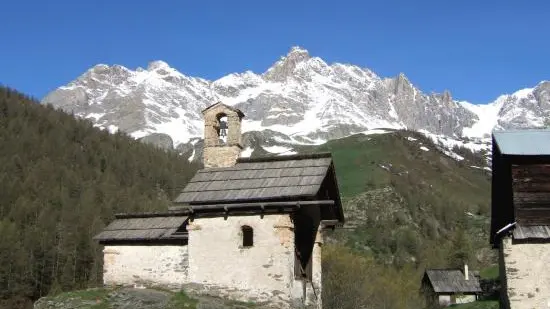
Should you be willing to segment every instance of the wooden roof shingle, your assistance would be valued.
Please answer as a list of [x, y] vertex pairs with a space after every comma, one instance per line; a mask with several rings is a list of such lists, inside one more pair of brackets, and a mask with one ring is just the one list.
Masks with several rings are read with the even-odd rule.
[[436, 293], [476, 293], [482, 291], [477, 276], [471, 271], [468, 272], [469, 276], [468, 280], [465, 280], [464, 272], [459, 269], [428, 269], [425, 273], [429, 280], [433, 288]]
[[178, 229], [184, 225], [188, 217], [182, 216], [162, 216], [158, 217], [119, 218], [117, 218], [112, 222], [100, 233], [93, 238], [101, 242], [116, 241], [143, 241], [160, 240], [181, 239], [186, 237], [186, 235], [175, 235]]
[[317, 154], [282, 156], [258, 158], [240, 158], [234, 166], [222, 168], [210, 168], [201, 170], [193, 177], [174, 202], [178, 204], [188, 204], [223, 203], [272, 200], [277, 199], [287, 199], [309, 197], [314, 197], [318, 192], [325, 178], [332, 163], [330, 152]]

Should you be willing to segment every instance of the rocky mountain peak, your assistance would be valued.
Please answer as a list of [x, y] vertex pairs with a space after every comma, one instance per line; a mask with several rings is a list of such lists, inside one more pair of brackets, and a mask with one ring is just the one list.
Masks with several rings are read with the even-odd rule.
[[394, 94], [398, 95], [399, 94], [412, 90], [412, 86], [408, 79], [405, 75], [404, 73], [399, 73], [395, 80]]
[[100, 73], [108, 71], [110, 67], [106, 64], [101, 63], [92, 67], [89, 71], [90, 72]]
[[147, 71], [154, 71], [160, 69], [169, 69], [170, 67], [167, 63], [161, 60], [157, 60], [150, 62], [147, 67]]
[[448, 90], [444, 90], [443, 94], [443, 98], [444, 102], [448, 102], [447, 103], [452, 101], [452, 96], [450, 91]]
[[254, 131], [276, 133], [278, 139], [297, 144], [314, 144], [377, 128], [421, 130], [451, 137], [467, 136], [483, 138], [495, 128], [507, 129], [544, 126], [544, 119], [550, 119], [550, 82], [543, 82], [532, 89], [522, 90], [512, 95], [503, 95], [490, 104], [479, 105], [454, 101], [449, 90], [439, 94], [427, 94], [415, 87], [403, 73], [391, 78], [381, 78], [369, 70], [354, 65], [338, 63], [329, 65], [320, 58], [310, 56], [308, 51], [296, 45], [290, 51], [261, 75], [248, 71], [230, 74], [214, 81], [184, 75], [160, 60], [149, 63], [147, 69], [130, 70], [121, 66], [101, 64], [90, 69], [81, 77], [47, 95], [42, 101], [91, 120], [98, 126], [126, 132], [138, 139], [156, 133], [162, 133], [171, 137], [175, 146], [203, 136], [203, 126], [200, 110], [218, 100], [242, 110], [247, 116], [243, 123], [243, 132]]
[[305, 61], [311, 58], [309, 54], [308, 50], [305, 49], [299, 46], [292, 46], [286, 57], [287, 61], [294, 61], [296, 62]]
[[298, 46], [293, 46], [286, 56], [283, 57], [278, 61], [262, 75], [267, 80], [279, 82], [285, 81], [287, 78], [292, 76], [296, 67], [301, 63], [308, 61], [311, 57], [308, 51]]

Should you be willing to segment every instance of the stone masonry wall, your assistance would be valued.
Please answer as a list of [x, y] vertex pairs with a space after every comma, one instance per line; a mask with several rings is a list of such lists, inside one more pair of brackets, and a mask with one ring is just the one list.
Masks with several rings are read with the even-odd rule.
[[550, 260], [550, 243], [512, 244], [511, 237], [503, 237], [501, 247], [505, 273], [505, 281], [506, 291], [504, 296], [508, 298], [511, 309], [535, 309], [550, 308], [550, 268], [548, 264]]
[[306, 288], [306, 305], [307, 305], [313, 308], [322, 309], [322, 248], [324, 241], [324, 232], [320, 226], [317, 232], [313, 249], [312, 254], [312, 282], [307, 283]]
[[241, 152], [241, 148], [237, 146], [229, 146], [221, 147], [205, 147], [203, 150], [203, 161], [205, 168], [218, 167], [229, 167], [235, 165], [236, 162]]
[[104, 254], [104, 271], [103, 280], [105, 285], [112, 286], [116, 285], [131, 286], [145, 286], [160, 285], [169, 288], [179, 288], [188, 282], [188, 246], [183, 245], [173, 246], [161, 245], [163, 246], [112, 246], [106, 245], [103, 250]]
[[[279, 303], [281, 308], [288, 308], [292, 300], [292, 290], [294, 286], [294, 239], [293, 224], [288, 215], [266, 215], [263, 219], [258, 216], [248, 216], [221, 218], [204, 218], [196, 219], [188, 225], [189, 237], [189, 281], [204, 286], [210, 294], [226, 297], [237, 300], [258, 302], [267, 301], [274, 303]], [[244, 224], [253, 228], [253, 247], [242, 248], [242, 235], [241, 228]]]

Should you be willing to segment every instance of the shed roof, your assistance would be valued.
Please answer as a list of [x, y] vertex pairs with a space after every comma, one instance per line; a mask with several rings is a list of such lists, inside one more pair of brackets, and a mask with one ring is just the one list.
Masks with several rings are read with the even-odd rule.
[[322, 153], [321, 154], [297, 155], [256, 158], [240, 158], [234, 166], [222, 168], [209, 168], [198, 171], [176, 199], [176, 203], [194, 204], [244, 202], [249, 201], [263, 201], [279, 199], [288, 199], [304, 197], [314, 197], [318, 192], [327, 174], [332, 163], [331, 153]]
[[176, 233], [180, 227], [182, 227], [187, 219], [187, 216], [156, 216], [152, 217], [141, 217], [117, 218], [112, 222], [100, 233], [93, 238], [101, 242], [116, 241], [140, 241], [163, 240], [186, 239], [187, 235]]
[[528, 129], [523, 130], [493, 131], [493, 137], [502, 155], [550, 155], [550, 130], [540, 129]]
[[436, 293], [476, 293], [482, 291], [477, 277], [474, 272], [468, 271], [469, 277], [466, 281], [463, 271], [459, 269], [428, 269], [425, 273], [429, 280], [433, 288]]
[[524, 240], [527, 239], [550, 239], [550, 226], [528, 226], [516, 225], [512, 233], [514, 239]]

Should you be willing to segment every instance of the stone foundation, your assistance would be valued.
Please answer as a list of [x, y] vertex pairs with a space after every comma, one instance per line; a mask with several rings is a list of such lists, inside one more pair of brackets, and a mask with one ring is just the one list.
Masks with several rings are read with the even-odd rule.
[[550, 260], [550, 243], [512, 244], [512, 239], [509, 237], [503, 237], [501, 244], [501, 268], [505, 272], [500, 274], [503, 282], [503, 304], [510, 309], [539, 309], [550, 308], [550, 267], [548, 263]]

